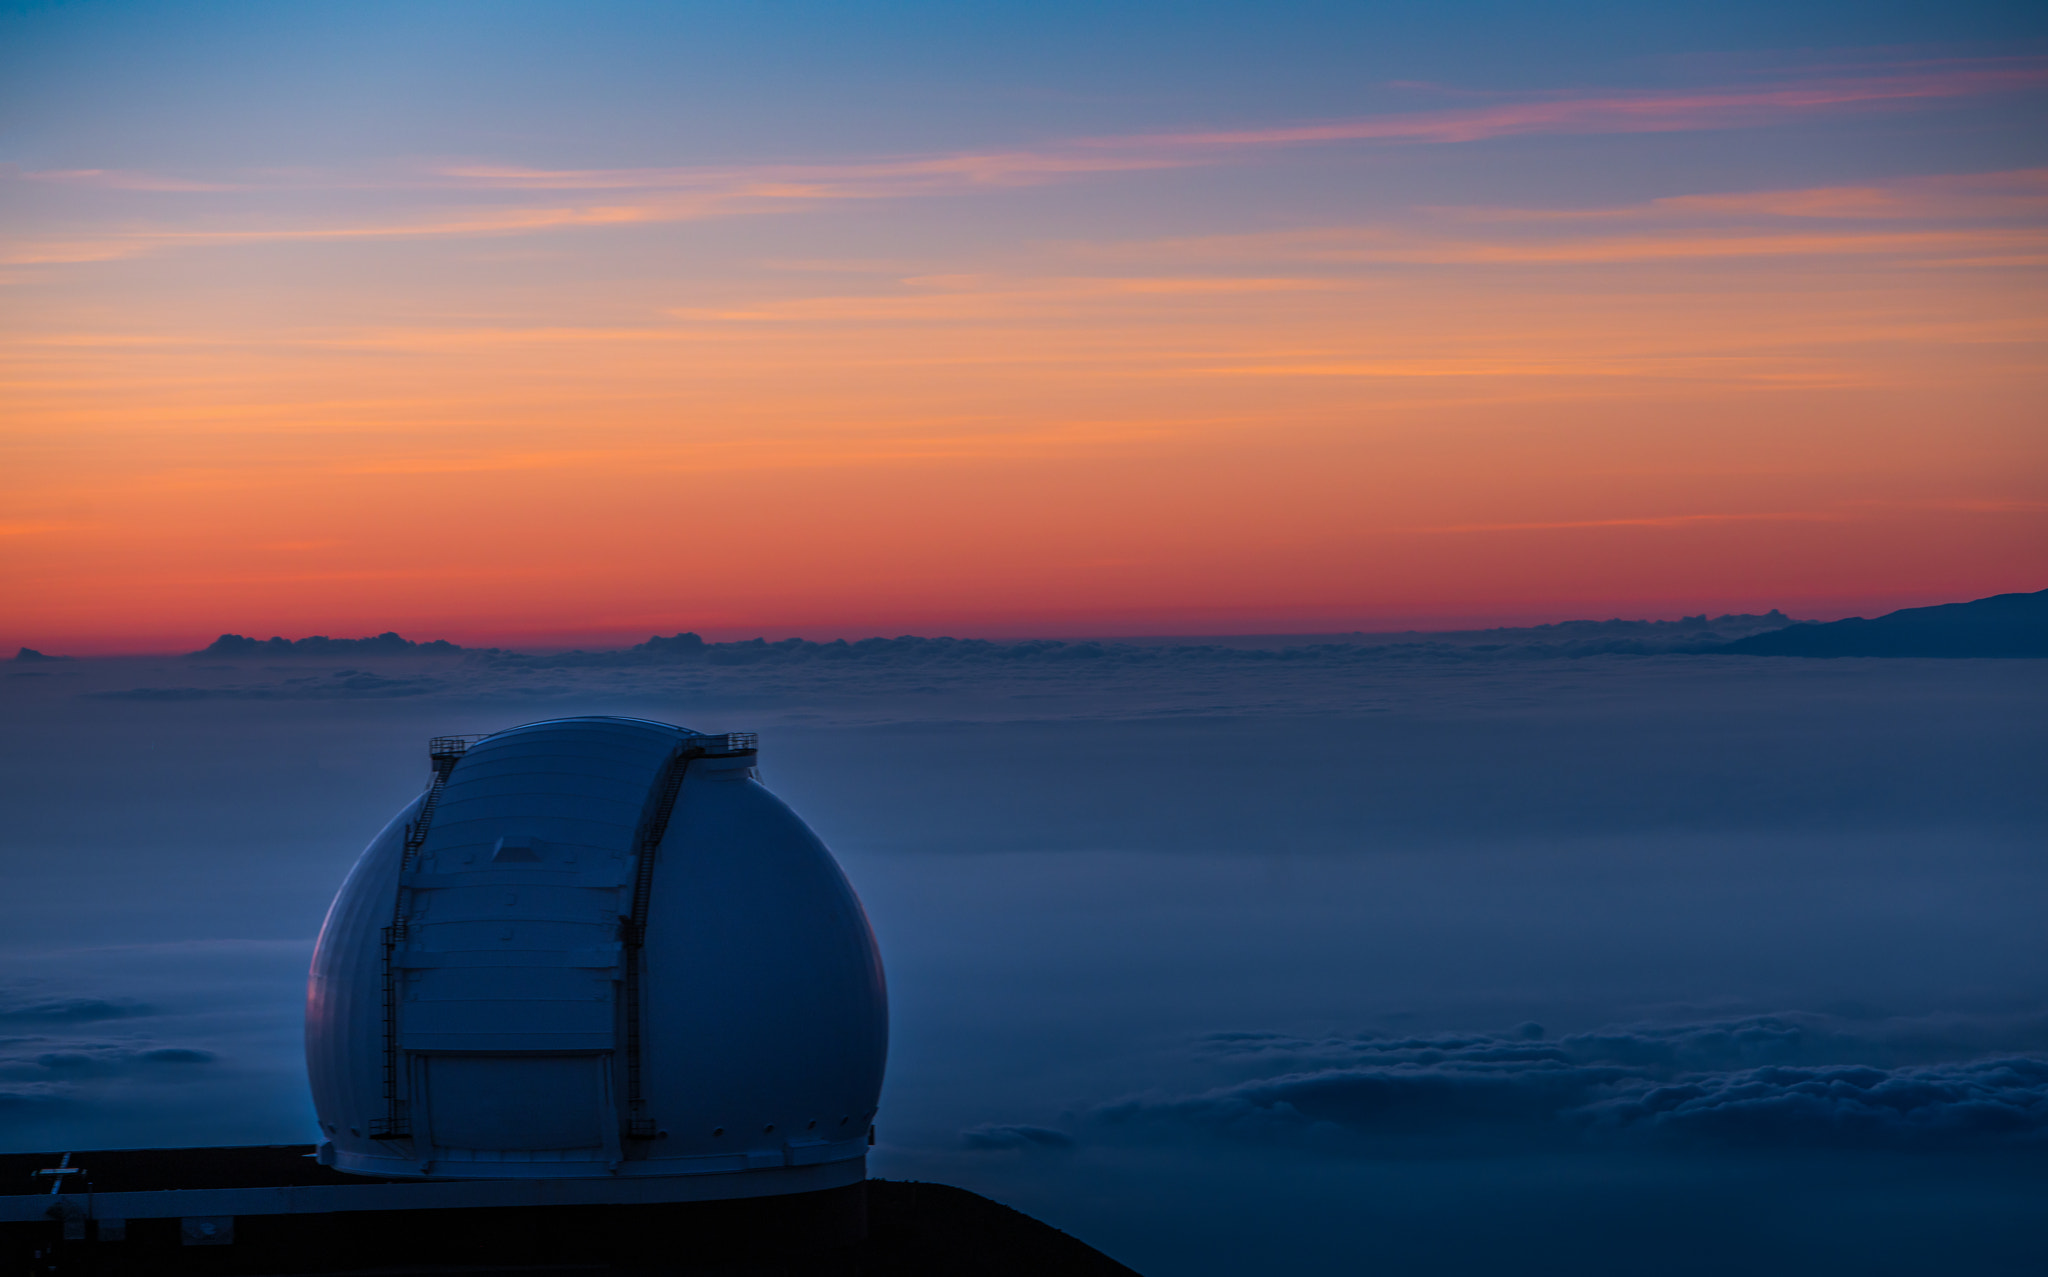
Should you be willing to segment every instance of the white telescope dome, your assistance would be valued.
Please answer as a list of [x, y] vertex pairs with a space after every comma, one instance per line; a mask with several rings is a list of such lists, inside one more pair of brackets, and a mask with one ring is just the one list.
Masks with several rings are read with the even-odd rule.
[[486, 736], [433, 741], [434, 782], [368, 846], [331, 905], [313, 957], [307, 1011], [307, 1065], [328, 1164], [365, 1175], [436, 1178], [705, 1176], [705, 1196], [752, 1196], [840, 1186], [861, 1180], [886, 1052], [886, 1004], [880, 960], [862, 908], [827, 849], [796, 815], [755, 780], [752, 735], [708, 735], [645, 720], [587, 717], [543, 721]]

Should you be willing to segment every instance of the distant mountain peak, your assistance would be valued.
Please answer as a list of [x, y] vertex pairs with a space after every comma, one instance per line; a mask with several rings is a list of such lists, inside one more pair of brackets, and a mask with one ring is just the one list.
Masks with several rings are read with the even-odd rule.
[[2029, 593], [2006, 593], [1967, 602], [1903, 609], [1872, 619], [1852, 618], [1826, 623], [1802, 623], [1736, 640], [1716, 649], [1729, 654], [1812, 657], [1870, 657], [2009, 658], [2048, 657], [2048, 590]]

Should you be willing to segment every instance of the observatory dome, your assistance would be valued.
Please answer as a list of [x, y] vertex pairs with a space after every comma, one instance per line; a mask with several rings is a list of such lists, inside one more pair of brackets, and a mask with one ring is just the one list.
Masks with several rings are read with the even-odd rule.
[[307, 1060], [326, 1162], [342, 1170], [389, 1177], [717, 1176], [716, 1197], [823, 1189], [861, 1180], [886, 1050], [886, 1005], [879, 956], [859, 902], [820, 839], [756, 779], [752, 735], [708, 735], [650, 721], [588, 716], [544, 721], [477, 738], [435, 738], [431, 784], [368, 845], [331, 905], [315, 951], [308, 991]]

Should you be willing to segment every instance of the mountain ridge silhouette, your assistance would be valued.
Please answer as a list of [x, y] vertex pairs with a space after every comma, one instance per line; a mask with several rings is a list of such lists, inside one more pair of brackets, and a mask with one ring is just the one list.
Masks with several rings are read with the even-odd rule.
[[1802, 623], [1734, 640], [1714, 650], [1729, 654], [1809, 657], [1878, 657], [2005, 658], [2048, 657], [2048, 590], [1999, 594], [1965, 602], [1899, 610], [1871, 619], [1856, 617], [1827, 623]]

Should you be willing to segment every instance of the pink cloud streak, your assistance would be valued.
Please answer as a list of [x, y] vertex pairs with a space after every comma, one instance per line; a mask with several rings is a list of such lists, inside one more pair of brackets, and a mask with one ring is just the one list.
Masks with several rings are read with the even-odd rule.
[[1360, 140], [1456, 143], [1530, 133], [1611, 133], [1684, 131], [1753, 125], [1795, 113], [1831, 108], [1970, 97], [2035, 89], [2048, 83], [2048, 66], [2032, 59], [1993, 65], [1972, 65], [1877, 76], [1838, 77], [1758, 88], [1567, 97], [1478, 108], [1261, 129], [1152, 134], [1087, 140], [1083, 145], [1111, 148], [1146, 146], [1222, 148]]
[[1263, 147], [1358, 141], [1452, 144], [1529, 134], [1670, 132], [1759, 125], [1807, 112], [2021, 92], [2048, 86], [2048, 61], [2029, 59], [1932, 67], [1868, 76], [1839, 76], [1753, 88], [1550, 97], [1536, 101], [1258, 129], [1153, 133], [1075, 139], [1041, 150], [1015, 150], [837, 164], [565, 170], [538, 170], [510, 166], [470, 165], [445, 168], [439, 174], [465, 186], [505, 189], [624, 189], [697, 188], [755, 184], [759, 194], [821, 198], [867, 198], [956, 187], [1026, 184], [1081, 174], [1179, 167], [1218, 162], [1221, 152]]
[[[1755, 87], [1569, 96], [1460, 109], [1258, 129], [1171, 132], [1075, 139], [1040, 148], [830, 162], [586, 169], [541, 169], [485, 163], [454, 164], [396, 179], [339, 182], [349, 188], [551, 192], [635, 192], [599, 207], [461, 209], [353, 226], [258, 227], [212, 230], [132, 230], [92, 235], [68, 234], [22, 241], [0, 256], [0, 264], [27, 265], [114, 260], [172, 246], [270, 241], [532, 233], [560, 228], [677, 221], [795, 209], [830, 202], [913, 197], [1051, 182], [1089, 175], [1218, 164], [1259, 148], [1351, 142], [1454, 144], [1515, 135], [1662, 132], [1760, 125], [1815, 112], [1962, 99], [2048, 87], [2048, 59], [1999, 59], [1890, 69], [1882, 74], [1818, 77]], [[1719, 207], [1704, 199], [1661, 201], [1653, 212], [1715, 214], [1766, 211], [1812, 215], [1900, 215], [1940, 194], [1931, 186], [1912, 203], [1860, 188], [1716, 198], [1753, 207]], [[265, 184], [229, 186], [121, 171], [92, 169], [32, 172], [0, 165], [0, 176], [41, 183], [145, 191], [260, 191]], [[1979, 193], [1979, 202], [2000, 201], [2012, 212], [2030, 212], [2039, 199], [2037, 184], [2018, 176], [2016, 190]], [[1640, 212], [1585, 210], [1533, 215], [1563, 218]], [[286, 185], [299, 190], [322, 183], [297, 172]], [[1486, 220], [1522, 215], [1510, 210], [1476, 214]], [[1734, 250], [1746, 254], [1771, 246], [1753, 243]]]

